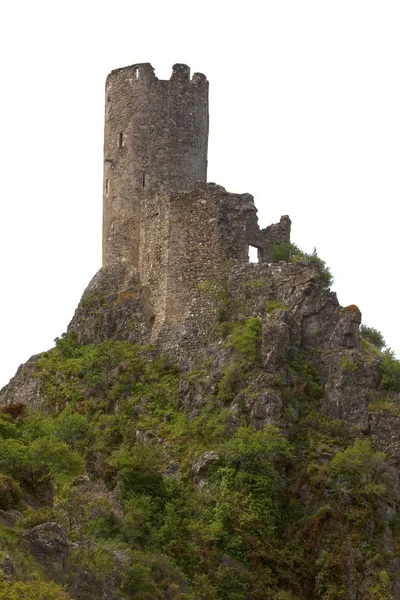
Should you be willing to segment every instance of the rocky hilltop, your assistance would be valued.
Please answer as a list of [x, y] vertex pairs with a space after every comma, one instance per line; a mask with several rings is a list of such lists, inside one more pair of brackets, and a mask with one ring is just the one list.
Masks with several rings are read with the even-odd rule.
[[[85, 291], [69, 327], [51, 350], [31, 358], [0, 393], [0, 599], [17, 600], [400, 600], [400, 522], [399, 518], [400, 430], [400, 365], [377, 330], [361, 325], [361, 314], [356, 305], [341, 307], [331, 287], [332, 275], [317, 254], [305, 255], [290, 240], [290, 217], [261, 230], [250, 194], [233, 194], [206, 180], [208, 127], [208, 80], [185, 65], [174, 65], [170, 81], [159, 81], [148, 63], [115, 70], [107, 77], [104, 173], [103, 265]], [[257, 249], [258, 263], [249, 263], [249, 246]]]
[[[357, 306], [341, 307], [329, 286], [331, 276], [319, 258], [301, 256], [267, 265], [226, 263], [198, 288], [196, 302], [204, 307], [204, 322], [189, 322], [160, 341], [161, 349], [149, 344], [152, 318], [143, 288], [125, 269], [102, 269], [90, 283], [65, 334], [51, 351], [31, 358], [0, 393], [2, 445], [0, 449], [2, 523], [6, 534], [2, 543], [5, 591], [17, 585], [29, 587], [33, 569], [50, 598], [96, 599], [100, 598], [355, 599], [400, 598], [398, 517], [400, 418], [400, 368], [389, 352], [382, 352], [359, 333], [361, 316]], [[195, 329], [202, 328], [202, 343], [192, 346]], [[23, 449], [30, 461], [18, 455]]]

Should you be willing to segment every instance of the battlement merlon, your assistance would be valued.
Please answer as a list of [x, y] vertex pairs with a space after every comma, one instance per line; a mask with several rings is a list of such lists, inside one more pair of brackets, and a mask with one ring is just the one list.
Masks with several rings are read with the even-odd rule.
[[112, 70], [108, 76], [106, 82], [106, 88], [115, 77], [125, 76], [136, 83], [144, 82], [148, 83], [155, 82], [169, 82], [189, 83], [199, 85], [208, 83], [206, 76], [201, 73], [194, 73], [191, 79], [190, 76], [190, 67], [184, 64], [176, 63], [172, 68], [172, 73], [169, 80], [159, 80], [155, 74], [154, 69], [150, 63], [138, 63], [133, 65]]

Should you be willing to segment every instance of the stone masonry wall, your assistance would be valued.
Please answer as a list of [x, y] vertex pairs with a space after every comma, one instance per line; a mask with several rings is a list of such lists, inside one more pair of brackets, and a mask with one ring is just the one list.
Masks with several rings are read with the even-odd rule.
[[146, 63], [115, 70], [107, 77], [104, 148], [104, 166], [103, 267], [116, 262], [128, 263], [137, 269], [139, 258], [141, 203], [155, 194], [173, 190], [188, 190], [195, 181], [206, 181], [207, 168], [208, 120], [208, 82], [203, 74], [194, 74], [190, 80], [190, 69], [185, 65], [174, 65], [171, 79], [166, 81], [158, 80], [151, 65]]
[[157, 337], [159, 330], [165, 325], [175, 325], [183, 322], [188, 318], [197, 299], [197, 286], [220, 269], [222, 264], [228, 260], [236, 260], [248, 264], [248, 246], [256, 241], [261, 249], [266, 247], [267, 241], [258, 227], [256, 212], [253, 199], [249, 194], [230, 194], [223, 188], [214, 184], [197, 184], [192, 191], [169, 194], [160, 194], [144, 200], [142, 204], [139, 261], [140, 282], [149, 292], [154, 312], [153, 338]]

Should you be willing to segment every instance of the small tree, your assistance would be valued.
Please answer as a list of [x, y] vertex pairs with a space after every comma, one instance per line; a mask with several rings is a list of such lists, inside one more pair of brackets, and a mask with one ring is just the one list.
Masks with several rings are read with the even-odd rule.
[[273, 259], [276, 261], [281, 261], [290, 262], [294, 258], [301, 258], [304, 254], [297, 245], [289, 242], [285, 242], [280, 244], [274, 244], [273, 249]]
[[63, 588], [52, 582], [47, 582], [40, 580], [34, 580], [34, 581], [27, 583], [19, 581], [0, 581], [0, 598], [3, 600], [70, 600], [71, 598], [63, 589]]
[[326, 487], [327, 494], [343, 505], [374, 506], [386, 494], [390, 480], [385, 462], [385, 454], [381, 452], [374, 452], [371, 440], [356, 440], [354, 445], [336, 454], [332, 459], [327, 468]]
[[360, 329], [360, 333], [363, 338], [368, 342], [373, 345], [380, 350], [381, 350], [387, 345], [381, 332], [374, 328], [363, 324]]

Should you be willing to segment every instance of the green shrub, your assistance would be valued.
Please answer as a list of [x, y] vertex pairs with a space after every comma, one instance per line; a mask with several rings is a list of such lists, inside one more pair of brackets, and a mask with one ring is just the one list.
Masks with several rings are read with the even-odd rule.
[[81, 414], [69, 410], [65, 410], [55, 419], [54, 428], [55, 435], [63, 442], [67, 444], [74, 450], [82, 452], [88, 449], [93, 444], [95, 437], [93, 427], [87, 417]]
[[363, 324], [360, 329], [361, 336], [365, 339], [371, 344], [380, 350], [381, 350], [387, 345], [381, 332], [374, 328]]
[[358, 364], [357, 360], [353, 361], [353, 356], [350, 352], [346, 352], [346, 355], [341, 358], [339, 364], [341, 369], [345, 372], [354, 372], [358, 369]]
[[376, 398], [369, 403], [368, 408], [369, 412], [388, 411], [394, 411], [398, 414], [400, 414], [400, 410], [398, 406], [394, 403], [394, 399], [390, 398], [386, 398]]
[[53, 582], [47, 582], [38, 579], [27, 583], [19, 581], [0, 581], [0, 598], [3, 600], [69, 600], [71, 597], [59, 586]]
[[276, 427], [267, 424], [262, 430], [255, 430], [248, 426], [243, 426], [238, 429], [233, 437], [224, 444], [221, 454], [226, 463], [238, 466], [243, 470], [249, 472], [259, 472], [265, 475], [270, 475], [275, 472], [275, 467], [278, 461], [291, 459], [293, 458], [291, 446], [286, 439]]
[[13, 477], [18, 481], [34, 490], [42, 483], [52, 483], [59, 475], [77, 475], [81, 469], [83, 462], [82, 458], [75, 452], [71, 451], [67, 445], [53, 437], [39, 437], [28, 443], [13, 439], [0, 440], [0, 469]]
[[287, 311], [288, 309], [287, 305], [282, 302], [283, 301], [277, 300], [268, 300], [266, 304], [266, 310], [268, 314], [272, 313], [276, 310], [283, 310]]
[[382, 360], [380, 364], [381, 378], [381, 384], [384, 389], [395, 392], [400, 392], [400, 362], [395, 357], [394, 352], [389, 349], [387, 349], [383, 354]]
[[125, 541], [136, 545], [147, 546], [151, 538], [151, 533], [155, 525], [155, 514], [157, 514], [157, 508], [153, 500], [150, 496], [140, 495], [136, 495], [128, 499], [125, 506], [124, 516], [122, 522], [122, 531]]
[[217, 385], [217, 393], [218, 399], [225, 403], [231, 402], [239, 391], [243, 381], [243, 363], [235, 363], [231, 366], [225, 367], [221, 378]]
[[298, 247], [298, 246], [292, 243], [285, 243], [287, 242], [279, 244], [274, 244], [273, 249], [273, 257], [274, 261], [281, 261], [290, 262], [294, 258], [299, 258], [303, 256], [302, 251]]
[[387, 492], [390, 481], [385, 461], [385, 454], [381, 452], [373, 452], [371, 440], [356, 440], [352, 446], [335, 454], [327, 468], [326, 475], [326, 493], [340, 504], [371, 507], [375, 507], [380, 498], [384, 497]]
[[235, 323], [232, 333], [231, 344], [248, 364], [252, 364], [256, 362], [258, 355], [258, 343], [261, 326], [260, 320], [255, 317], [250, 317], [242, 322]]
[[320, 275], [320, 280], [324, 288], [330, 288], [334, 282], [334, 278], [328, 266], [327, 268], [326, 262], [319, 257], [318, 256], [315, 247], [311, 255], [304, 255], [305, 259], [309, 262], [314, 263], [318, 268]]
[[157, 446], [139, 442], [132, 447], [123, 446], [111, 456], [110, 463], [117, 468], [117, 479], [119, 480], [123, 497], [127, 498], [132, 494], [140, 494], [147, 495], [154, 498], [163, 498], [166, 492], [162, 474], [162, 468], [164, 461], [162, 450]]
[[18, 504], [21, 498], [21, 491], [19, 487], [12, 477], [3, 473], [0, 473], [0, 507], [3, 511], [11, 508], [15, 508]]

